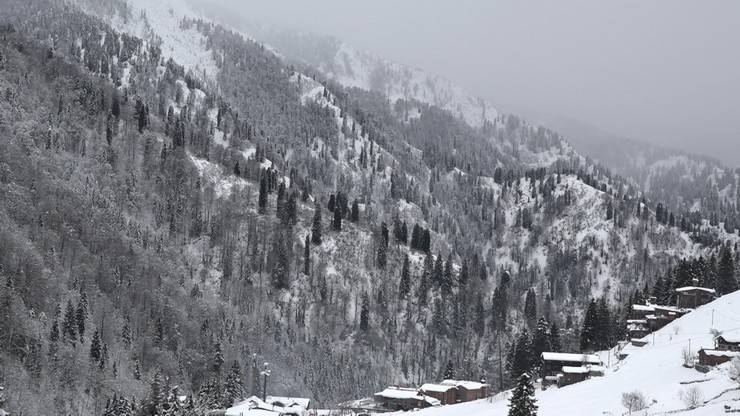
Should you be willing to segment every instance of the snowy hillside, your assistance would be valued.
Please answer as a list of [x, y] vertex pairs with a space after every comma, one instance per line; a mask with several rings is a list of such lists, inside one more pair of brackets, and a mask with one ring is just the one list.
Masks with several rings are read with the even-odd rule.
[[394, 102], [400, 99], [415, 100], [445, 109], [462, 118], [473, 127], [481, 127], [485, 121], [494, 122], [499, 112], [488, 102], [472, 95], [450, 81], [415, 68], [411, 68], [385, 59], [368, 52], [358, 50], [343, 42], [335, 54], [333, 62], [322, 63], [319, 67], [329, 77], [346, 86], [381, 92]]
[[[627, 411], [622, 405], [622, 393], [637, 391], [644, 395], [649, 405], [646, 414], [659, 415], [688, 408], [682, 397], [694, 386], [698, 389], [702, 405], [698, 408], [679, 413], [683, 415], [698, 416], [723, 414], [723, 405], [729, 404], [736, 409], [740, 393], [738, 381], [730, 379], [731, 362], [721, 365], [704, 374], [694, 369], [683, 367], [682, 350], [690, 347], [694, 354], [701, 348], [714, 348], [712, 329], [727, 335], [740, 335], [740, 292], [735, 292], [697, 309], [647, 337], [648, 345], [641, 347], [627, 346], [621, 352], [629, 355], [619, 363], [612, 354], [610, 366], [603, 377], [596, 377], [562, 388], [551, 388], [545, 391], [536, 391], [536, 397], [540, 416], [585, 414], [592, 415], [625, 415]], [[451, 406], [427, 409], [417, 412], [417, 416], [480, 416], [496, 414], [506, 414], [508, 410], [508, 392], [494, 396], [491, 401], [483, 400]]]

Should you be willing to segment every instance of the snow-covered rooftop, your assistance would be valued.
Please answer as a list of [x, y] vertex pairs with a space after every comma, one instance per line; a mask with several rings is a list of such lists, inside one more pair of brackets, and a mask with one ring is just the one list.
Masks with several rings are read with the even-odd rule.
[[602, 362], [598, 355], [592, 354], [580, 354], [566, 353], [546, 352], [542, 352], [542, 359], [546, 361], [576, 362], [582, 363], [597, 364], [601, 364]]
[[309, 409], [311, 399], [307, 398], [286, 397], [282, 396], [267, 396], [267, 403], [278, 406], [282, 406], [287, 408], [294, 407], [299, 407], [303, 409]]
[[450, 385], [431, 383], [426, 383], [421, 386], [420, 390], [427, 392], [436, 392], [441, 393], [446, 392], [453, 389], [457, 389], [455, 385]]
[[715, 289], [705, 288], [706, 287], [688, 286], [687, 286], [675, 289], [676, 292], [685, 292], [698, 290], [700, 291], [704, 291], [712, 294], [716, 292]]
[[705, 355], [726, 357], [736, 357], [740, 356], [740, 351], [729, 351], [725, 350], [707, 349], [703, 349], [703, 351]]
[[473, 390], [482, 389], [485, 385], [485, 384], [478, 382], [462, 380], [457, 380], [447, 379], [443, 380], [441, 384], [445, 385], [449, 385], [453, 386], [462, 387], [468, 390]]
[[563, 373], [570, 374], [586, 374], [590, 372], [589, 368], [587, 367], [579, 367], [567, 366], [563, 366], [561, 370]]

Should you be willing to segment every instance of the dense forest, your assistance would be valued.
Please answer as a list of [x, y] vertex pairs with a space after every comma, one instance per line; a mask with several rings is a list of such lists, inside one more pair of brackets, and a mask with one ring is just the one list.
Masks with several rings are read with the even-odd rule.
[[219, 69], [216, 74], [200, 74], [170, 58], [155, 33], [145, 39], [112, 28], [109, 18], [132, 21], [147, 18], [119, 0], [77, 4], [53, 0], [10, 0], [0, 9], [0, 341], [1, 382], [7, 411], [35, 414], [201, 414], [262, 390], [262, 363], [270, 362], [269, 392], [308, 396], [324, 406], [367, 395], [388, 384], [418, 384], [450, 374], [507, 388], [523, 372], [536, 366], [536, 353], [545, 349], [572, 351], [605, 348], [620, 338], [627, 305], [647, 296], [670, 297], [670, 290], [698, 275], [723, 293], [736, 286], [737, 234], [697, 215], [685, 215], [650, 198], [639, 187], [576, 153], [558, 134], [505, 114], [477, 128], [445, 110], [412, 100], [392, 104], [380, 93], [342, 87], [309, 66], [286, 62], [263, 46], [209, 21], [177, 18], [180, 29], [198, 34]]

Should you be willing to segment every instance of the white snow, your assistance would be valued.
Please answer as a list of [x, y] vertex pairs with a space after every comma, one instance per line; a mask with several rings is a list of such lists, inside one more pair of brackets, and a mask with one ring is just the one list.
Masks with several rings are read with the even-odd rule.
[[543, 352], [542, 355], [543, 360], [550, 361], [555, 361], [574, 362], [594, 364], [601, 364], [601, 360], [598, 355], [592, 354], [579, 354], [565, 353], [547, 352]]

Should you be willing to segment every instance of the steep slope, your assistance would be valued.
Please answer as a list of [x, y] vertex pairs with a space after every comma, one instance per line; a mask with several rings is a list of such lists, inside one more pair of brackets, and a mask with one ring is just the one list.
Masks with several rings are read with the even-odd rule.
[[[629, 355], [620, 362], [612, 354], [610, 366], [603, 377], [594, 377], [583, 382], [560, 388], [553, 388], [536, 392], [538, 415], [591, 414], [622, 415], [627, 411], [622, 404], [622, 394], [637, 391], [643, 394], [649, 406], [646, 413], [654, 415], [678, 412], [687, 415], [714, 415], [724, 413], [724, 404], [738, 409], [737, 401], [740, 397], [740, 389], [731, 368], [731, 363], [721, 365], [704, 374], [694, 369], [683, 367], [683, 349], [689, 349], [694, 354], [701, 348], [714, 348], [714, 332], [734, 336], [740, 335], [740, 292], [734, 292], [699, 308], [645, 338], [649, 344], [643, 347], [626, 346], [621, 352]], [[441, 416], [507, 414], [508, 392], [494, 396], [492, 401], [486, 400], [418, 411], [419, 416]], [[693, 388], [698, 389], [701, 406], [690, 411], [681, 396]]]

